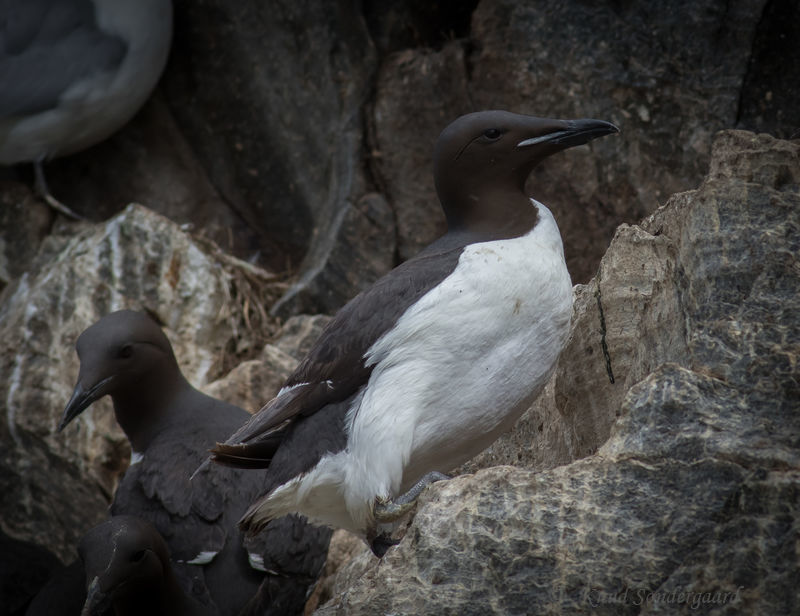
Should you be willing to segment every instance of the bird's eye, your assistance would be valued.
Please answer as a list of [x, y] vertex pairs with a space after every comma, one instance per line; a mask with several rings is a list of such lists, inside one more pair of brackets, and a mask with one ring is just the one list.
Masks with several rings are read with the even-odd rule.
[[491, 128], [484, 131], [483, 136], [487, 139], [491, 141], [495, 141], [501, 137], [504, 132], [497, 128]]
[[145, 554], [145, 550], [138, 550], [132, 554], [130, 558], [131, 562], [139, 562], [144, 558]]
[[121, 358], [130, 358], [133, 354], [133, 345], [129, 344], [126, 344], [120, 348], [118, 355]]

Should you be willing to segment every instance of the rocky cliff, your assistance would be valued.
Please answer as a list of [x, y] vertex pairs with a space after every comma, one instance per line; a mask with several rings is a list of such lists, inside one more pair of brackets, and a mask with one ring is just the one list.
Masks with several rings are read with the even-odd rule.
[[558, 213], [568, 248], [568, 264], [576, 283], [589, 281], [619, 222], [636, 223], [672, 193], [697, 186], [707, 166], [712, 136], [720, 129], [738, 127], [768, 131], [785, 138], [800, 128], [800, 60], [797, 5], [793, 0], [624, 2], [484, 0], [480, 2], [345, 2], [332, 5], [324, 0], [276, 1], [175, 0], [175, 38], [169, 64], [156, 96], [127, 128], [94, 149], [48, 164], [48, 178], [54, 194], [94, 221], [105, 220], [131, 202], [139, 202], [216, 240], [225, 250], [279, 272], [301, 273], [278, 309], [284, 316], [297, 312], [332, 312], [361, 288], [433, 239], [443, 226], [430, 175], [430, 150], [442, 126], [461, 113], [482, 108], [498, 108], [551, 117], [598, 117], [623, 126], [623, 139], [598, 141], [583, 151], [550, 160], [531, 177], [538, 195]]
[[[175, 40], [170, 62], [156, 94], [130, 124], [102, 145], [45, 166], [52, 192], [88, 219], [78, 223], [57, 218], [29, 191], [29, 169], [1, 170], [0, 191], [0, 421], [0, 615], [16, 613], [57, 562], [72, 559], [77, 538], [100, 519], [130, 452], [106, 401], [59, 435], [54, 429], [78, 372], [73, 344], [79, 332], [110, 309], [145, 308], [163, 324], [188, 379], [203, 390], [255, 411], [275, 390], [327, 318], [346, 300], [435, 237], [443, 228], [431, 177], [431, 146], [442, 126], [462, 112], [491, 107], [551, 117], [595, 116], [621, 125], [622, 135], [547, 160], [529, 179], [529, 190], [552, 208], [562, 229], [576, 293], [573, 335], [547, 391], [511, 433], [460, 471], [467, 475], [429, 491], [405, 541], [380, 564], [360, 558], [324, 587], [336, 597], [322, 612], [448, 610], [526, 611], [528, 602], [551, 611], [586, 610], [586, 587], [607, 598], [644, 589], [740, 588], [739, 600], [776, 610], [790, 588], [787, 546], [795, 545], [791, 405], [796, 396], [796, 240], [797, 142], [727, 131], [711, 146], [717, 131], [738, 126], [789, 139], [800, 127], [800, 7], [790, 0], [627, 2], [372, 2], [175, 0]], [[609, 600], [598, 610], [640, 612]], [[738, 574], [722, 565], [743, 561]]]
[[705, 613], [793, 613], [797, 605], [800, 473], [800, 144], [740, 131], [726, 131], [715, 139], [709, 172], [699, 189], [677, 194], [637, 226], [620, 225], [593, 281], [577, 287], [571, 336], [546, 394], [509, 434], [464, 469], [477, 471], [428, 487], [402, 542], [380, 561], [363, 552], [336, 576], [333, 599], [315, 614]]

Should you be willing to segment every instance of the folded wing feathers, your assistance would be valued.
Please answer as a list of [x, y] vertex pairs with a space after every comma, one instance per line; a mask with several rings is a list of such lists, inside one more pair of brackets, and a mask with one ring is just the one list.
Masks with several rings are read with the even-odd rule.
[[246, 443], [267, 435], [271, 432], [281, 428], [284, 422], [300, 412], [307, 396], [309, 388], [313, 389], [315, 384], [306, 383], [289, 389], [272, 400], [254, 415], [225, 442], [229, 445]]
[[254, 415], [224, 443], [219, 443], [211, 450], [213, 461], [241, 468], [267, 468], [283, 437], [282, 433], [293, 417], [311, 415], [327, 404], [347, 397], [343, 391], [337, 389], [330, 380], [321, 382], [300, 384], [287, 389]]
[[231, 445], [219, 443], [212, 450], [212, 461], [229, 466], [240, 468], [253, 469], [268, 468], [280, 442], [279, 440], [276, 442], [270, 441], [263, 443], [258, 443], [250, 445]]

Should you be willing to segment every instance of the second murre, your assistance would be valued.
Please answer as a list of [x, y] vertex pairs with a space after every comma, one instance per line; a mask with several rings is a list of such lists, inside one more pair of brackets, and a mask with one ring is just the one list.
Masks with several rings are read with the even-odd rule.
[[294, 613], [303, 607], [308, 589], [322, 569], [327, 550], [330, 531], [310, 525], [294, 515], [276, 520], [254, 541], [245, 541], [235, 524], [255, 497], [264, 492], [262, 476], [209, 466], [191, 480], [190, 475], [204, 459], [217, 434], [233, 431], [249, 417], [245, 410], [196, 390], [182, 374], [171, 344], [162, 328], [149, 313], [123, 309], [106, 315], [85, 330], [75, 343], [81, 365], [73, 394], [65, 408], [58, 430], [62, 430], [96, 401], [107, 395], [112, 398], [115, 418], [131, 444], [132, 461], [119, 483], [110, 508], [111, 515], [134, 515], [152, 523], [167, 544], [175, 573], [185, 592], [205, 605], [214, 605], [220, 616], [239, 615], [246, 606], [258, 601], [278, 613]]

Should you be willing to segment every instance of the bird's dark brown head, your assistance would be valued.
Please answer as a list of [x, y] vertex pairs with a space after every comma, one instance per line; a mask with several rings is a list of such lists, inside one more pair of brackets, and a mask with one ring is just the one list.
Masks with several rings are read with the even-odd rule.
[[[73, 394], [64, 411], [59, 427], [59, 431], [94, 402], [106, 395], [129, 393], [138, 397], [146, 395], [148, 391], [159, 388], [159, 383], [176, 377], [175, 372], [180, 373], [170, 343], [157, 323], [146, 314], [130, 310], [122, 310], [107, 315], [85, 330], [78, 339], [76, 348], [80, 361], [80, 371]], [[121, 424], [124, 420], [118, 416]]]
[[[595, 138], [617, 132], [617, 127], [605, 121], [589, 119], [575, 120], [555, 120], [517, 114], [505, 111], [482, 111], [461, 116], [444, 129], [437, 141], [434, 152], [434, 177], [437, 191], [451, 230], [462, 228], [478, 229], [508, 225], [530, 228], [535, 220], [535, 209], [527, 207], [528, 201], [524, 191], [525, 181], [534, 167], [545, 158], [564, 149], [586, 143]], [[526, 216], [534, 220], [525, 220]]]

